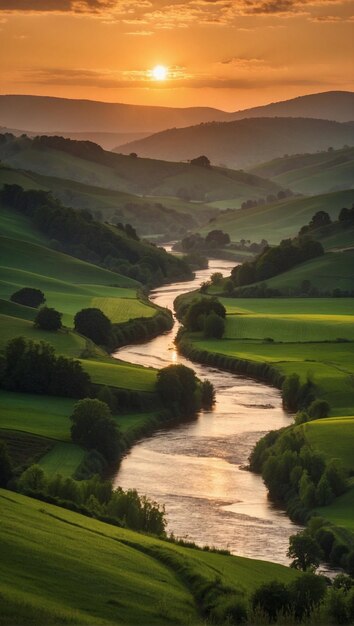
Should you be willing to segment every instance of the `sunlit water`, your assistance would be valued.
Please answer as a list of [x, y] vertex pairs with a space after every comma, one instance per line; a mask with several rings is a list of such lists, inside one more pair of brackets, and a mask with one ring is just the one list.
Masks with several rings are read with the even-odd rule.
[[[160, 368], [176, 362], [192, 366], [201, 379], [208, 378], [216, 388], [217, 400], [214, 410], [201, 413], [197, 419], [169, 429], [161, 429], [152, 436], [136, 444], [123, 460], [113, 483], [126, 489], [133, 488], [165, 505], [169, 532], [200, 544], [226, 548], [235, 554], [287, 564], [288, 537], [299, 529], [282, 511], [277, 509], [267, 498], [267, 491], [261, 478], [244, 469], [253, 446], [263, 434], [273, 429], [278, 429], [291, 423], [291, 418], [283, 412], [279, 390], [227, 372], [192, 363], [177, 353], [173, 342], [179, 326], [177, 321], [172, 331], [145, 344], [125, 347], [116, 352], [115, 357], [134, 363]], [[212, 260], [207, 270], [199, 271], [193, 281], [166, 286], [153, 292], [150, 298], [159, 305], [172, 309], [174, 300], [178, 295], [194, 289], [217, 270], [229, 275], [232, 264], [226, 261]]]

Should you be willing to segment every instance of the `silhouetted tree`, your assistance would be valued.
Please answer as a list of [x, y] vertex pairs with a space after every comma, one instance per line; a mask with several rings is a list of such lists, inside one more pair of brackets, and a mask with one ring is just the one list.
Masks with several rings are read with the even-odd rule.
[[108, 317], [98, 308], [86, 308], [88, 309], [83, 309], [74, 316], [74, 327], [77, 332], [89, 338], [95, 343], [101, 345], [107, 345], [110, 343], [112, 335], [112, 326]]
[[39, 310], [39, 311], [34, 320], [34, 325], [42, 330], [55, 331], [59, 330], [62, 326], [61, 317], [62, 319], [62, 313], [58, 312], [54, 308], [44, 307]]
[[34, 288], [24, 287], [11, 295], [10, 300], [16, 303], [34, 308], [36, 308], [45, 302], [45, 298], [44, 294], [41, 290]]

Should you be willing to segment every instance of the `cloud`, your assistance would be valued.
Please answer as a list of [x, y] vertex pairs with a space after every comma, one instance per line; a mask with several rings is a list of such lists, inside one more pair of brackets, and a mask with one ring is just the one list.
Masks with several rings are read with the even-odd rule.
[[263, 18], [272, 17], [281, 19], [301, 15], [307, 15], [316, 19], [316, 11], [325, 7], [343, 6], [352, 0], [0, 0], [0, 12], [9, 13], [30, 13], [35, 14], [48, 13], [89, 15], [105, 20], [129, 24], [148, 25], [144, 30], [170, 30], [176, 28], [186, 28], [192, 25], [241, 26], [240, 18], [246, 17]]
[[311, 86], [316, 85], [321, 86], [323, 82], [306, 79], [302, 77], [251, 75], [247, 74], [236, 78], [223, 76], [219, 77], [207, 75], [191, 75], [186, 73], [184, 68], [173, 67], [169, 69], [169, 80], [163, 81], [157, 81], [151, 80], [151, 71], [137, 70], [120, 72], [106, 71], [98, 71], [85, 69], [45, 68], [27, 71], [25, 83], [67, 86], [73, 85], [106, 89], [120, 89], [124, 88], [135, 89], [177, 89], [181, 88], [188, 89], [258, 89], [263, 87], [288, 86]]

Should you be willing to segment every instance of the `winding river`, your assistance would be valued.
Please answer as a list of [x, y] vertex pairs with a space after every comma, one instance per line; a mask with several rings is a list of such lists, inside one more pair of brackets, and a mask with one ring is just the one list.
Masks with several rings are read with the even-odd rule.
[[[125, 457], [113, 482], [125, 489], [133, 488], [165, 505], [169, 532], [198, 544], [230, 549], [233, 554], [288, 564], [287, 551], [289, 536], [299, 529], [282, 511], [277, 509], [267, 498], [267, 492], [261, 477], [243, 469], [254, 445], [261, 436], [270, 430], [289, 425], [291, 418], [283, 411], [279, 390], [237, 375], [193, 363], [177, 353], [173, 342], [179, 326], [177, 321], [171, 331], [146, 343], [122, 348], [113, 355], [128, 362], [159, 368], [175, 363], [183, 363], [193, 368], [200, 379], [208, 378], [215, 386], [217, 402], [212, 411], [203, 411], [196, 419], [172, 428], [161, 429], [151, 436], [137, 443]], [[215, 271], [229, 274], [234, 264], [220, 260], [211, 260], [207, 270], [198, 271], [193, 281], [165, 286], [151, 293], [151, 298], [156, 304], [173, 309], [173, 301], [179, 295], [195, 289]]]

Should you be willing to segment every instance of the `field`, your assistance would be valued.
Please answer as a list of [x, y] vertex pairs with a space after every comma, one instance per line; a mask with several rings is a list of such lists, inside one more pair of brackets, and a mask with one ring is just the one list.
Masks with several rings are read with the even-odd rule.
[[[220, 229], [229, 234], [232, 241], [239, 241], [243, 238], [252, 241], [261, 241], [264, 237], [270, 244], [276, 244], [285, 238], [296, 236], [300, 228], [309, 222], [313, 215], [320, 210], [328, 212], [332, 219], [336, 219], [342, 207], [351, 206], [354, 201], [354, 190], [347, 190], [303, 198], [292, 198], [267, 205], [249, 209], [224, 213], [217, 217], [213, 224], [213, 228]], [[205, 235], [211, 229], [207, 226], [200, 230], [201, 234]]]
[[249, 171], [259, 176], [271, 179], [284, 187], [289, 187], [293, 190], [305, 194], [316, 194], [329, 192], [333, 190], [354, 188], [354, 148], [346, 148], [339, 150], [335, 150], [311, 154], [293, 155], [281, 158], [256, 166]]
[[[205, 581], [220, 577], [223, 583], [246, 595], [262, 583], [276, 578], [286, 582], [296, 576], [294, 570], [270, 563], [220, 555], [180, 547], [130, 531], [111, 526], [57, 507], [33, 500], [12, 492], [0, 490], [2, 521], [0, 532], [2, 555], [0, 567], [0, 586], [1, 626], [18, 625], [19, 619], [39, 626], [56, 625], [67, 623], [107, 626], [120, 623], [134, 626], [139, 623], [159, 626], [184, 624], [203, 625], [190, 586], [182, 573], [202, 576]], [[168, 558], [169, 566], [163, 564]], [[184, 567], [180, 572], [181, 562]]]
[[[341, 252], [328, 252], [324, 255], [303, 263], [288, 271], [267, 280], [266, 282], [269, 287], [279, 289], [283, 292], [288, 292], [292, 289], [301, 289], [302, 281], [307, 280], [320, 291], [326, 291], [331, 292], [335, 289], [350, 291], [354, 291], [354, 274], [353, 270], [354, 260], [354, 234], [352, 233], [351, 241], [352, 249]], [[339, 244], [338, 237], [331, 242]]]

